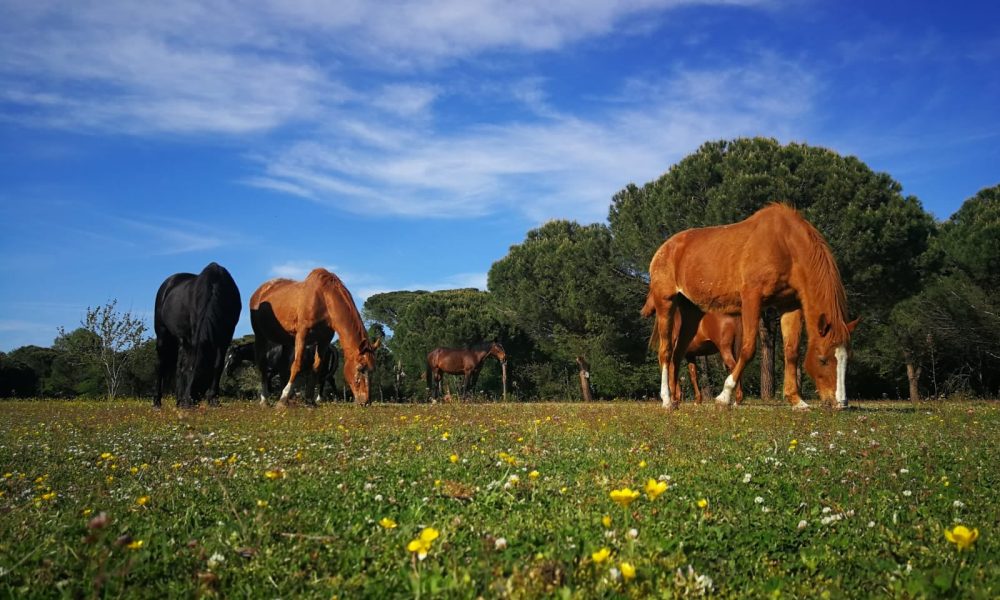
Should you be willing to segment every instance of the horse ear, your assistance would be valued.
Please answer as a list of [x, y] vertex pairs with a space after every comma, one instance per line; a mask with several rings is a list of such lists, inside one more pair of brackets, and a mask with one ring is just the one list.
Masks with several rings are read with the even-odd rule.
[[818, 332], [821, 337], [825, 337], [830, 331], [831, 325], [825, 313], [821, 313], [819, 317], [818, 326]]
[[858, 318], [851, 322], [847, 323], [846, 327], [847, 327], [849, 333], [853, 333], [853, 332], [857, 326], [861, 321], [861, 317], [858, 317]]
[[375, 342], [371, 344], [371, 349], [374, 351], [380, 348], [383, 338], [379, 337]]

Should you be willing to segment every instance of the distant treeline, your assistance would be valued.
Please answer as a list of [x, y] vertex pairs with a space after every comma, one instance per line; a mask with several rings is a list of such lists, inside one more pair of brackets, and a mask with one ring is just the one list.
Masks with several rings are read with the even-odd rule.
[[[707, 143], [657, 179], [640, 187], [630, 184], [612, 198], [607, 225], [556, 220], [532, 230], [489, 270], [488, 292], [468, 289], [433, 292], [401, 291], [374, 295], [365, 302], [362, 314], [374, 328], [389, 332], [373, 387], [373, 399], [426, 400], [424, 357], [433, 347], [466, 345], [488, 340], [501, 341], [508, 354], [511, 395], [516, 400], [571, 400], [580, 398], [577, 356], [586, 359], [595, 396], [601, 398], [654, 398], [660, 383], [654, 354], [647, 346], [652, 323], [639, 317], [647, 289], [649, 260], [665, 238], [684, 229], [736, 222], [775, 200], [793, 205], [823, 233], [833, 250], [848, 294], [849, 318], [863, 318], [852, 340], [853, 357], [847, 378], [850, 398], [899, 398], [961, 394], [996, 397], [1000, 380], [1000, 185], [979, 191], [945, 222], [938, 222], [888, 174], [874, 172], [858, 159], [802, 144], [781, 145], [773, 139], [749, 138]], [[66, 336], [87, 334], [78, 330], [58, 337], [51, 348], [25, 347], [0, 356], [0, 396], [101, 396], [101, 374], [74, 367], [64, 351]], [[762, 318], [759, 350], [743, 382], [750, 395], [781, 395], [769, 382], [782, 381], [780, 328], [775, 313]], [[155, 355], [150, 341], [133, 360], [123, 392], [143, 396], [151, 393]], [[500, 397], [500, 366], [490, 359], [481, 373], [478, 392], [487, 397]], [[224, 391], [233, 396], [254, 394], [257, 380], [246, 368], [224, 384]], [[704, 383], [720, 383], [725, 374], [717, 358], [709, 361]], [[811, 382], [804, 378], [804, 392], [811, 393]]]

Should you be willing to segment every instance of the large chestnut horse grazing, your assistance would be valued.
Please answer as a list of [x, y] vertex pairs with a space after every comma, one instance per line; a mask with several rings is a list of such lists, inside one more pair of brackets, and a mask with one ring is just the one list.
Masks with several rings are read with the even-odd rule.
[[[337, 276], [322, 268], [316, 268], [301, 282], [285, 279], [273, 279], [263, 283], [250, 298], [251, 324], [255, 334], [255, 356], [262, 380], [261, 405], [267, 403], [266, 357], [270, 345], [295, 346], [287, 384], [282, 391], [278, 406], [284, 406], [307, 356], [314, 361], [314, 370], [321, 379], [325, 353], [335, 333], [339, 336], [344, 354], [343, 375], [358, 403], [367, 404], [369, 397], [369, 375], [375, 367], [375, 354], [381, 340], [371, 343], [351, 295]], [[320, 350], [310, 355], [305, 351], [308, 344], [315, 344]]]
[[[730, 406], [732, 393], [755, 351], [757, 326], [762, 308], [770, 306], [782, 313], [782, 330], [786, 341], [798, 334], [792, 330], [796, 320], [787, 313], [801, 309], [808, 336], [806, 370], [815, 381], [821, 400], [846, 408], [846, 374], [850, 336], [858, 321], [847, 323], [846, 294], [833, 256], [823, 236], [792, 207], [773, 203], [738, 224], [685, 230], [669, 238], [656, 252], [650, 264], [650, 288], [642, 313], [645, 317], [655, 313], [654, 334], [659, 336], [659, 360], [661, 375], [661, 398], [665, 408], [676, 408], [681, 400], [678, 373], [682, 356], [693, 338], [704, 313], [719, 312], [742, 315], [742, 344], [738, 359], [715, 402]], [[797, 409], [809, 408], [797, 393], [786, 393], [786, 399]], [[785, 378], [794, 377], [794, 368]]]
[[227, 270], [214, 262], [206, 266], [200, 274], [178, 273], [167, 278], [157, 292], [154, 309], [154, 330], [156, 334], [157, 368], [156, 388], [153, 403], [155, 407], [161, 406], [163, 384], [169, 376], [176, 374], [176, 402], [179, 407], [189, 407], [198, 402], [205, 392], [210, 403], [216, 403], [219, 393], [219, 385], [225, 357], [241, 312], [241, 300], [238, 288]]
[[502, 346], [497, 341], [475, 345], [469, 348], [436, 348], [427, 354], [427, 384], [431, 389], [432, 399], [436, 399], [441, 392], [443, 373], [463, 375], [463, 384], [461, 393], [463, 397], [474, 387], [486, 358], [493, 356], [500, 362], [504, 370], [504, 383], [506, 383], [506, 354]]

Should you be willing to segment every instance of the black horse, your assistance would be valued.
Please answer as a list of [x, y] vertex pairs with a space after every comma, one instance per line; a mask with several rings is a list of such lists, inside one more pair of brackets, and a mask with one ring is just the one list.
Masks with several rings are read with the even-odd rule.
[[[278, 388], [283, 388], [289, 377], [291, 362], [294, 357], [292, 347], [275, 344], [267, 346], [264, 361], [264, 377], [268, 383], [268, 390], [275, 376], [279, 378]], [[338, 363], [338, 356], [335, 346], [330, 345], [328, 353], [320, 357], [321, 363], [319, 371], [319, 386], [317, 398], [323, 398], [327, 384], [336, 396], [335, 376]], [[226, 354], [223, 373], [226, 377], [231, 376], [232, 371], [243, 362], [255, 363], [254, 342], [233, 343]], [[304, 356], [314, 356], [315, 344], [308, 344], [304, 352]], [[304, 361], [311, 371], [314, 362], [310, 361]]]
[[226, 269], [213, 262], [204, 268], [200, 274], [180, 273], [168, 277], [158, 289], [154, 311], [154, 329], [156, 334], [157, 366], [156, 392], [153, 402], [154, 407], [161, 407], [163, 382], [176, 373], [176, 400], [178, 407], [189, 407], [198, 402], [204, 394], [211, 404], [217, 404], [223, 361], [241, 312], [241, 299], [237, 285]]

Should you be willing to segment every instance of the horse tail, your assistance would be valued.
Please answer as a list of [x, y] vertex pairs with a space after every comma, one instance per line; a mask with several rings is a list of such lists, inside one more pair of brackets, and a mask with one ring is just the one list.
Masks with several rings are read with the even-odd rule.
[[[640, 312], [641, 317], [647, 318], [654, 315], [656, 311], [652, 290], [647, 295], [646, 300]], [[654, 317], [651, 335], [648, 342], [648, 347], [651, 351], [657, 349], [657, 345], [659, 340], [659, 319]]]
[[651, 289], [647, 296], [644, 304], [641, 309], [640, 314], [642, 317], [647, 318], [651, 316], [655, 313], [656, 309], [653, 297]]

